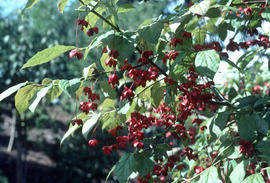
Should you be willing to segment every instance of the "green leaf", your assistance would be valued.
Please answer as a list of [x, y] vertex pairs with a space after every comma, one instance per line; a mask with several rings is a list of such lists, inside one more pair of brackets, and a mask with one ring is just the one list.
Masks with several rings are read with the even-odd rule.
[[56, 46], [42, 50], [37, 53], [23, 65], [22, 69], [29, 67], [33, 67], [34, 66], [43, 64], [50, 61], [55, 58], [64, 53], [67, 51], [68, 51], [75, 48], [74, 46], [68, 46], [58, 45]]
[[156, 21], [154, 22], [149, 25], [144, 26], [138, 30], [139, 36], [140, 36], [145, 40], [153, 44], [156, 44], [157, 43], [160, 36], [161, 32], [163, 28], [163, 23], [159, 21]]
[[185, 25], [185, 30], [190, 32], [194, 30], [196, 30], [196, 28], [198, 24], [199, 19], [197, 18], [199, 17], [195, 16]]
[[117, 95], [116, 90], [117, 89], [113, 88], [109, 85], [108, 85], [106, 81], [103, 81], [99, 83], [100, 88], [106, 98], [107, 96], [112, 99], [115, 99]]
[[128, 178], [134, 170], [135, 169], [135, 165], [136, 161], [135, 162], [134, 154], [132, 153], [125, 153], [116, 164], [115, 173], [116, 176], [119, 182], [120, 183], [126, 183], [128, 179]]
[[154, 84], [152, 88], [151, 89], [151, 104], [156, 108], [158, 107], [162, 99], [163, 93], [164, 95], [163, 88], [164, 87], [160, 86], [160, 85], [159, 81], [158, 83]]
[[94, 113], [91, 117], [91, 118], [86, 121], [83, 125], [82, 129], [82, 133], [85, 138], [86, 140], [89, 133], [98, 121], [98, 120], [101, 115], [100, 113], [98, 114]]
[[63, 13], [63, 11], [68, 1], [69, 0], [60, 0], [57, 6], [58, 7], [58, 11], [61, 13]]
[[150, 159], [151, 155], [147, 152], [142, 152], [140, 153], [135, 153], [134, 155], [136, 163], [135, 168], [139, 173], [141, 177], [145, 176], [146, 175], [151, 171], [153, 170], [155, 163]]
[[259, 132], [265, 135], [268, 135], [268, 132], [269, 126], [267, 122], [257, 114], [253, 114], [253, 116], [256, 120], [256, 123], [258, 131]]
[[259, 98], [257, 96], [253, 95], [252, 95], [250, 96], [249, 96], [237, 99], [237, 101], [239, 104], [237, 106], [238, 109], [244, 108], [246, 107], [253, 106]]
[[258, 50], [252, 50], [248, 52], [247, 52], [240, 57], [237, 62], [238, 65], [240, 62], [240, 67], [242, 70], [243, 72], [246, 67], [253, 59], [258, 53], [259, 51], [260, 53], [261, 49], [256, 49]]
[[118, 113], [114, 111], [113, 111], [109, 113], [105, 113], [102, 117], [102, 129], [111, 129], [119, 125], [120, 125], [126, 121], [126, 116], [123, 114]]
[[94, 62], [93, 64], [89, 65], [89, 66], [84, 68], [83, 71], [83, 76], [86, 80], [88, 76], [89, 76], [94, 72], [96, 65]]
[[135, 9], [135, 7], [131, 4], [123, 4], [121, 5], [120, 5], [117, 11], [117, 13], [123, 13], [131, 11]]
[[197, 71], [202, 75], [210, 78], [213, 79], [219, 67], [220, 61], [220, 59], [218, 53], [214, 50], [208, 50], [204, 51], [201, 51], [197, 53], [195, 60], [195, 66]]
[[113, 172], [115, 169], [115, 165], [114, 165], [109, 172], [106, 178], [106, 182], [107, 182], [110, 176]]
[[193, 37], [196, 39], [196, 43], [198, 44], [202, 44], [200, 45], [204, 44], [206, 36], [207, 31], [204, 29], [195, 29], [191, 32], [193, 33]]
[[218, 25], [218, 31], [217, 29], [218, 33], [218, 34], [221, 40], [224, 41], [226, 39], [228, 31], [227, 24], [224, 22]]
[[251, 142], [256, 139], [257, 135], [257, 130], [256, 119], [253, 115], [245, 114], [241, 116], [239, 121], [238, 122], [238, 126], [239, 134], [241, 139], [247, 140]]
[[109, 44], [109, 43], [113, 37], [114, 35], [114, 31], [112, 30], [109, 31], [102, 34], [99, 34], [99, 36], [92, 40], [88, 47], [87, 48], [84, 55], [84, 59], [86, 59], [87, 56], [91, 49], [92, 49], [102, 44], [102, 43], [105, 44]]
[[1, 101], [9, 96], [14, 93], [22, 87], [26, 85], [28, 82], [23, 82], [25, 83], [20, 83], [16, 85], [9, 88], [0, 94], [0, 101]]
[[[88, 29], [88, 28], [93, 27], [95, 26], [97, 22], [100, 18], [96, 15], [94, 13], [90, 12], [87, 16], [86, 14], [85, 20], [89, 23], [89, 27], [88, 25], [87, 29], [84, 29], [85, 33]], [[98, 14], [102, 15], [102, 13], [106, 10], [105, 7], [102, 7], [100, 6], [95, 9], [95, 10]]]
[[64, 92], [65, 93], [70, 97], [76, 97], [76, 93], [75, 93], [79, 88], [81, 84], [81, 83], [80, 79], [76, 78], [77, 79], [67, 80], [60, 80], [59, 82], [59, 86]]
[[106, 98], [103, 102], [99, 107], [100, 107], [102, 111], [106, 111], [115, 109], [114, 101], [112, 99], [108, 98]]
[[191, 12], [195, 14], [201, 15], [205, 15], [210, 7], [210, 0], [205, 0], [197, 4], [190, 7], [189, 10]]
[[62, 93], [62, 91], [60, 87], [56, 85], [53, 85], [51, 89], [48, 91], [46, 95], [46, 99], [49, 101], [51, 101], [59, 97]]
[[[68, 131], [65, 133], [61, 140], [60, 145], [61, 146], [64, 141], [65, 140], [71, 135], [73, 135], [75, 131], [81, 127], [82, 126], [78, 126], [76, 122], [74, 126], [70, 123]], [[84, 125], [85, 121], [89, 119], [89, 116], [84, 113], [81, 113], [79, 114], [71, 120], [77, 119], [81, 119], [83, 122]]]
[[210, 134], [215, 137], [218, 137], [222, 135], [222, 131], [223, 131], [227, 123], [228, 119], [230, 115], [230, 112], [227, 111], [219, 113], [210, 121], [211, 123], [209, 127], [210, 131]]
[[245, 178], [246, 172], [246, 161], [243, 161], [240, 163], [234, 168], [229, 177], [231, 182], [233, 183], [236, 182], [240, 182]]
[[261, 174], [259, 173], [255, 173], [257, 174], [253, 174], [249, 176], [240, 183], [260, 183], [264, 182], [264, 180]]
[[116, 33], [112, 39], [111, 40], [108, 46], [109, 46], [110, 49], [118, 50], [119, 54], [118, 62], [119, 61], [123, 63], [126, 58], [130, 58], [128, 57], [133, 53], [135, 48], [134, 45], [133, 40], [129, 38], [128, 37], [125, 33]]
[[35, 110], [35, 109], [40, 101], [47, 93], [52, 86], [52, 85], [47, 86], [49, 87], [45, 87], [40, 90], [36, 93], [36, 97], [35, 99], [29, 107], [29, 110], [32, 112], [36, 111]]
[[222, 181], [220, 179], [218, 175], [218, 171], [217, 171], [216, 167], [212, 166], [208, 168], [209, 169], [204, 170], [202, 174], [201, 173], [200, 178], [198, 182], [199, 183], [222, 183]]
[[18, 90], [17, 94], [15, 96], [15, 104], [16, 108], [20, 114], [27, 110], [31, 103], [32, 98], [35, 96], [36, 92], [42, 88], [43, 87], [39, 86], [28, 85]]
[[217, 18], [221, 16], [221, 11], [217, 8], [211, 8], [211, 10], [210, 8], [206, 14], [207, 17], [212, 18]]
[[268, 8], [267, 7], [266, 11], [265, 11], [261, 13], [262, 18], [264, 18], [268, 21], [270, 21], [270, 9]]
[[22, 18], [23, 18], [25, 10], [32, 8], [38, 1], [39, 0], [28, 0], [26, 5], [24, 9], [22, 11]]
[[60, 142], [60, 147], [64, 141], [65, 140], [79, 128], [81, 127], [77, 125], [79, 124], [75, 123], [75, 125], [68, 129], [69, 130], [65, 133]]
[[26, 5], [24, 9], [29, 9], [33, 7], [38, 1], [39, 0], [28, 0]]

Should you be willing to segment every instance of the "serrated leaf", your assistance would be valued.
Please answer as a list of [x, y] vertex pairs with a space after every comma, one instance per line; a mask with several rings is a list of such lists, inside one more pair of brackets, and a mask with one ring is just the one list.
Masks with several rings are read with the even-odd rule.
[[42, 81], [42, 85], [48, 85], [52, 84], [52, 80], [49, 78], [44, 78]]
[[100, 116], [101, 116], [100, 112], [99, 114], [94, 113], [91, 117], [91, 118], [86, 121], [83, 125], [82, 129], [82, 133], [85, 138], [86, 140], [89, 133], [98, 121]]
[[28, 0], [26, 5], [24, 9], [29, 9], [33, 7], [38, 1], [39, 0]]
[[204, 44], [206, 36], [207, 31], [204, 29], [194, 29], [192, 32], [192, 38], [193, 36], [196, 40], [196, 43], [199, 44]]
[[114, 35], [114, 31], [112, 30], [109, 31], [101, 34], [99, 34], [99, 36], [93, 39], [87, 48], [84, 55], [84, 58], [85, 60], [88, 54], [91, 50], [92, 49], [102, 44], [102, 43], [107, 45], [110, 42]]
[[251, 142], [256, 139], [257, 135], [257, 129], [256, 120], [253, 115], [245, 114], [241, 116], [239, 121], [238, 122], [238, 126], [239, 134], [241, 139], [247, 140]]
[[259, 173], [255, 173], [257, 174], [253, 174], [249, 176], [240, 183], [263, 183], [264, 181], [264, 180], [261, 174]]
[[128, 179], [128, 178], [134, 170], [135, 168], [135, 161], [134, 154], [132, 153], [126, 153], [128, 154], [124, 154], [116, 164], [115, 173], [116, 176], [119, 182], [120, 183], [126, 183]]
[[40, 101], [47, 93], [52, 86], [51, 84], [50, 86], [46, 87], [43, 88], [36, 93], [36, 97], [35, 99], [29, 107], [29, 109], [32, 113], [33, 112], [35, 111], [35, 109]]
[[131, 4], [123, 4], [121, 5], [120, 5], [117, 11], [117, 13], [123, 13], [131, 11], [135, 9], [135, 7]]
[[268, 132], [269, 126], [267, 122], [257, 114], [253, 114], [254, 119], [256, 119], [256, 123], [258, 131], [259, 132], [265, 135], [268, 135]]
[[226, 39], [228, 31], [227, 32], [228, 27], [227, 29], [227, 24], [224, 22], [218, 25], [218, 31], [217, 29], [218, 33], [218, 34], [221, 40], [224, 41]]
[[207, 77], [211, 79], [213, 79], [219, 67], [220, 61], [220, 60], [219, 56], [215, 50], [208, 50], [206, 51], [201, 51], [197, 53], [195, 60], [195, 66], [197, 71], [202, 75]]
[[102, 103], [100, 106], [100, 109], [101, 107], [102, 111], [106, 111], [111, 110], [115, 108], [114, 103], [114, 101], [112, 99], [108, 98], [106, 98]]
[[92, 74], [96, 66], [96, 64], [94, 63], [90, 65], [89, 66], [84, 68], [83, 71], [83, 76], [86, 80], [88, 76]]
[[61, 13], [63, 13], [63, 11], [68, 1], [69, 0], [60, 0], [58, 3], [57, 8], [58, 6], [58, 11]]
[[[89, 26], [88, 25], [87, 29], [84, 29], [85, 33], [88, 29], [89, 27], [90, 29], [90, 26], [93, 27], [95, 26], [97, 22], [100, 18], [96, 15], [94, 13], [90, 12], [89, 15], [88, 13], [84, 19], [89, 23]], [[106, 10], [105, 7], [102, 7], [100, 6], [96, 8], [95, 10], [98, 14], [102, 15], [101, 14]]]
[[163, 28], [163, 23], [159, 21], [155, 21], [157, 22], [154, 22], [149, 25], [144, 26], [138, 30], [139, 35], [145, 40], [153, 44], [156, 44], [157, 43], [160, 36], [161, 32]]
[[245, 178], [246, 172], [246, 165], [245, 161], [243, 161], [240, 163], [234, 168], [229, 177], [232, 183], [235, 182], [240, 182]]
[[189, 10], [191, 12], [195, 14], [201, 15], [205, 15], [210, 7], [210, 0], [203, 0], [203, 1], [197, 4], [190, 7]]
[[213, 18], [217, 18], [221, 16], [221, 11], [217, 8], [211, 8], [211, 10], [210, 8], [206, 14], [207, 17]]
[[208, 168], [209, 169], [204, 170], [202, 174], [201, 173], [200, 178], [198, 182], [199, 183], [222, 183], [222, 181], [220, 179], [218, 175], [218, 171], [217, 171], [216, 167], [212, 166]]
[[68, 129], [69, 130], [65, 133], [60, 142], [60, 147], [64, 141], [65, 140], [79, 128], [81, 127], [77, 125], [79, 124], [75, 124], [75, 125]]
[[80, 79], [76, 78], [77, 79], [67, 80], [60, 80], [59, 82], [59, 86], [64, 92], [65, 93], [70, 97], [75, 97], [76, 95], [76, 93], [75, 93], [79, 88], [81, 86], [81, 82]]
[[50, 61], [55, 58], [59, 56], [67, 51], [71, 50], [75, 48], [74, 46], [68, 46], [58, 45], [56, 46], [42, 50], [37, 53], [23, 65], [22, 69], [29, 67], [33, 67], [34, 66], [43, 64]]
[[265, 20], [270, 21], [270, 10], [268, 7], [265, 12], [264, 10], [261, 14], [261, 17], [267, 19]]
[[120, 125], [126, 121], [126, 115], [113, 111], [109, 113], [105, 113], [102, 117], [103, 124], [102, 125], [102, 129], [111, 129], [119, 125]]
[[140, 153], [135, 153], [134, 155], [136, 163], [135, 166], [136, 169], [139, 173], [141, 177], [145, 176], [146, 175], [151, 171], [153, 170], [155, 164], [153, 160], [150, 159], [151, 155], [147, 152], [142, 152]]
[[151, 89], [151, 104], [156, 108], [158, 107], [162, 99], [163, 94], [164, 94], [162, 86], [161, 87], [159, 83], [156, 83], [156, 85], [155, 83]]
[[46, 96], [45, 96], [48, 101], [51, 101], [59, 97], [62, 93], [62, 91], [60, 87], [56, 85], [55, 85], [47, 92]]
[[128, 57], [133, 53], [135, 48], [134, 45], [133, 40], [129, 38], [125, 35], [127, 33], [122, 33], [118, 34], [115, 34], [113, 38], [111, 40], [108, 46], [109, 46], [110, 49], [118, 50], [119, 54], [118, 61], [122, 62], [123, 63], [126, 58], [130, 58]]
[[28, 82], [23, 82], [25, 83], [20, 83], [16, 85], [9, 88], [0, 94], [0, 101], [1, 101], [14, 93], [22, 87], [26, 85]]
[[[67, 139], [70, 135], [74, 135], [74, 132], [82, 126], [78, 126], [76, 122], [74, 126], [73, 127], [72, 123], [70, 123], [68, 131], [65, 133], [61, 140], [60, 145], [61, 146], [65, 139]], [[84, 125], [85, 121], [90, 117], [84, 113], [81, 113], [79, 114], [73, 118], [71, 119], [73, 120], [77, 119], [81, 119], [83, 122]]]
[[31, 103], [32, 98], [35, 96], [36, 92], [42, 88], [43, 87], [39, 86], [28, 85], [18, 90], [17, 94], [15, 96], [15, 104], [16, 108], [20, 114], [27, 110]]
[[115, 88], [113, 88], [109, 85], [108, 85], [106, 81], [103, 81], [99, 83], [100, 88], [101, 90], [104, 94], [104, 95], [108, 96], [112, 99], [115, 99], [117, 95]]
[[218, 137], [222, 135], [222, 131], [223, 131], [227, 123], [230, 113], [231, 112], [226, 111], [225, 112], [221, 112], [216, 115], [216, 116], [212, 118], [211, 123], [209, 127], [210, 131], [210, 134], [213, 136]]
[[23, 18], [25, 10], [32, 8], [38, 1], [39, 0], [28, 0], [26, 5], [24, 9], [22, 11], [22, 18]]

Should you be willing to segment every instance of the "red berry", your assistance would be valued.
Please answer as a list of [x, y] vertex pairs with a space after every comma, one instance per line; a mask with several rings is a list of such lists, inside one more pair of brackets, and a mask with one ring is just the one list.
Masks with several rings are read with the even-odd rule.
[[94, 147], [98, 144], [98, 140], [94, 139], [93, 140], [89, 140], [88, 143], [90, 147]]
[[79, 61], [81, 58], [82, 60], [83, 54], [76, 50], [73, 50], [69, 52], [69, 58], [73, 58], [75, 55]]

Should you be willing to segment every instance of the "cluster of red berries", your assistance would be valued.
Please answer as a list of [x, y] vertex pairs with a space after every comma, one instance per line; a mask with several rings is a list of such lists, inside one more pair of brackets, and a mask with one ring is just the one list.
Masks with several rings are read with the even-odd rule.
[[[78, 25], [81, 25], [81, 29], [83, 32], [84, 28], [87, 28], [89, 24], [88, 23], [86, 20], [82, 19], [78, 19], [77, 22]], [[98, 27], [92, 27], [87, 30], [87, 34], [88, 36], [92, 36], [94, 33], [98, 34]]]
[[253, 144], [250, 142], [246, 140], [240, 140], [239, 143], [239, 145], [241, 145], [239, 148], [239, 152], [242, 154], [244, 154], [248, 156], [251, 156], [253, 154], [254, 148]]
[[[168, 171], [172, 169], [175, 165], [177, 163], [180, 161], [179, 155], [171, 155], [173, 156], [169, 156], [167, 161], [165, 161], [161, 159], [155, 159], [156, 164], [153, 169], [152, 172], [153, 173], [149, 173], [143, 177], [138, 177], [138, 183], [148, 183], [150, 182], [151, 174], [154, 175], [158, 176], [157, 177], [154, 181], [155, 183], [160, 182], [168, 182], [168, 179], [165, 177], [168, 175]], [[182, 164], [181, 164], [177, 166], [177, 169], [181, 171], [185, 166]]]
[[220, 52], [222, 49], [222, 47], [221, 47], [219, 42], [215, 41], [211, 42], [207, 44], [201, 45], [198, 44], [194, 45], [195, 52], [196, 51], [200, 51], [204, 50], [213, 49], [217, 51], [218, 52]]
[[185, 121], [194, 111], [195, 110], [201, 111], [205, 111], [207, 108], [213, 110], [211, 111], [216, 111], [218, 106], [209, 102], [214, 99], [216, 99], [215, 98], [214, 94], [210, 94], [208, 91], [210, 87], [215, 83], [211, 82], [208, 82], [204, 84], [197, 84], [196, 81], [197, 77], [198, 79], [198, 75], [195, 71], [193, 65], [189, 70], [189, 74], [187, 78], [188, 82], [184, 83], [179, 86], [179, 90], [183, 93], [182, 94], [179, 98], [181, 102], [179, 103], [179, 107], [177, 110], [180, 112], [177, 118], [181, 121]]
[[72, 120], [71, 122], [73, 126], [74, 126], [76, 122], [78, 126], [79, 126], [83, 124], [83, 121], [80, 119], [74, 119], [76, 120]]
[[163, 64], [166, 65], [168, 59], [169, 60], [175, 60], [177, 58], [178, 54], [178, 52], [173, 50], [171, 51], [166, 51], [166, 53], [162, 59]]
[[88, 96], [88, 100], [90, 101], [81, 101], [80, 104], [79, 109], [87, 114], [88, 114], [90, 110], [94, 110], [93, 111], [97, 109], [98, 105], [98, 104], [93, 102], [96, 100], [100, 100], [100, 98], [99, 94], [92, 93], [91, 89], [88, 87], [84, 87], [83, 91], [84, 91], [85, 96]]
[[143, 51], [141, 55], [141, 59], [140, 57], [137, 61], [137, 63], [141, 63], [140, 62], [143, 64], [148, 64], [151, 60], [149, 57], [153, 56], [153, 51], [149, 50], [150, 51]]
[[245, 42], [241, 42], [238, 44], [239, 43], [232, 41], [234, 40], [230, 40], [229, 44], [226, 46], [226, 50], [231, 51], [239, 50], [239, 47], [243, 49], [247, 49], [251, 46], [257, 45], [260, 46], [264, 47], [266, 49], [270, 47], [269, 36], [265, 35], [259, 35], [259, 39], [258, 40], [254, 39], [256, 40], [250, 40]]
[[[178, 45], [176, 44], [182, 45], [183, 44], [183, 40], [180, 38], [174, 37], [176, 38], [172, 38], [169, 43], [169, 47], [170, 46], [176, 47]], [[182, 38], [186, 38], [184, 37], [188, 38], [191, 38], [192, 36], [193, 35], [189, 32], [184, 32], [181, 34]]]
[[135, 81], [133, 82], [135, 86], [141, 86], [145, 87], [147, 81], [152, 81], [150, 80], [156, 81], [157, 78], [159, 74], [158, 75], [158, 71], [159, 71], [157, 67], [150, 67], [146, 70], [142, 70], [136, 69], [133, 68], [129, 70], [127, 76]]
[[[245, 15], [247, 15], [251, 16], [253, 13], [253, 9], [252, 9], [249, 7], [244, 8], [240, 7], [239, 6], [238, 10]], [[236, 15], [240, 17], [240, 14], [238, 14]]]

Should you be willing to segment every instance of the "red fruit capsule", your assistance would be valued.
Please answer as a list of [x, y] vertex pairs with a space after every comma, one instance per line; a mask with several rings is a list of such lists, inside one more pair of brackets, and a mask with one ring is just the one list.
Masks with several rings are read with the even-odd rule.
[[88, 143], [88, 144], [90, 147], [94, 147], [98, 144], [98, 140], [94, 139], [93, 140], [89, 140]]
[[82, 59], [83, 55], [83, 54], [76, 50], [73, 50], [69, 52], [69, 58], [72, 58], [76, 56], [78, 60]]

